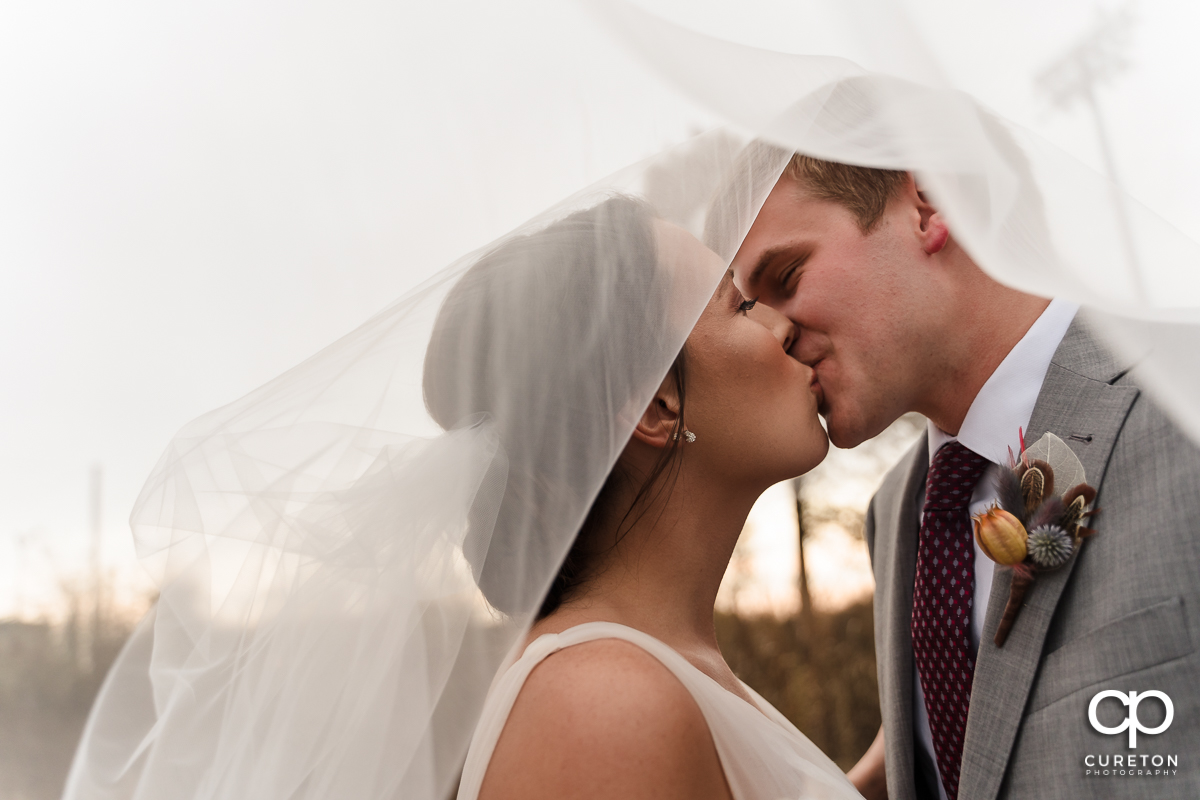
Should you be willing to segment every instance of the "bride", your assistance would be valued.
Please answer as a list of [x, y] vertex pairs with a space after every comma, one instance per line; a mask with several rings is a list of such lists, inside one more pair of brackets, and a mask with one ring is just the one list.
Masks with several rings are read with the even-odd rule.
[[589, 797], [838, 798], [859, 796], [842, 772], [777, 711], [735, 677], [717, 649], [712, 615], [716, 592], [747, 514], [761, 491], [820, 463], [829, 445], [816, 413], [810, 370], [787, 354], [795, 332], [783, 316], [738, 294], [728, 263], [789, 155], [771, 148], [742, 151], [724, 134], [707, 136], [617, 175], [451, 266], [341, 340], [249, 395], [186, 426], [169, 446], [141, 493], [131, 520], [140, 555], [159, 580], [160, 598], [114, 665], [87, 724], [65, 791], [65, 798], [424, 798]]
[[[495, 684], [471, 747], [458, 796], [462, 800], [541, 797], [712, 798], [836, 797], [854, 794], [840, 773], [788, 721], [735, 676], [718, 649], [712, 616], [717, 590], [750, 508], [767, 486], [811, 469], [824, 458], [829, 442], [818, 420], [811, 370], [787, 354], [796, 333], [791, 322], [777, 312], [739, 294], [727, 271], [605, 480], [540, 607], [522, 656]], [[720, 269], [720, 259], [684, 230], [653, 219], [645, 205], [618, 196], [498, 250], [476, 264], [450, 294], [438, 321], [425, 366], [425, 395], [434, 418], [449, 429], [467, 414], [494, 414], [490, 364], [501, 362], [511, 340], [546, 334], [535, 323], [555, 315], [538, 301], [572, 303], [553, 334], [568, 343], [588, 326], [572, 324], [598, 298], [577, 290], [593, 282], [587, 273], [598, 268], [594, 242], [621, 243], [608, 257], [620, 275], [613, 285], [638, 295], [653, 295], [657, 272]], [[468, 320], [483, 318], [502, 291], [527, 296], [523, 315], [489, 325], [469, 325]], [[636, 352], [658, 323], [651, 315], [638, 327], [618, 331], [621, 349]], [[485, 580], [485, 592], [502, 608], [513, 587]], [[517, 483], [499, 507], [522, 504]], [[501, 271], [520, 263], [519, 278]]]

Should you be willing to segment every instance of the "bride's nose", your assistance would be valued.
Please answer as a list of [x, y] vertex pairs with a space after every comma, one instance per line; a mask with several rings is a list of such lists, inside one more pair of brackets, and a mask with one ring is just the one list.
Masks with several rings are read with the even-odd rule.
[[759, 301], [751, 312], [751, 316], [757, 316], [759, 322], [769, 329], [785, 351], [789, 352], [797, 333], [795, 324], [787, 317], [775, 309]]

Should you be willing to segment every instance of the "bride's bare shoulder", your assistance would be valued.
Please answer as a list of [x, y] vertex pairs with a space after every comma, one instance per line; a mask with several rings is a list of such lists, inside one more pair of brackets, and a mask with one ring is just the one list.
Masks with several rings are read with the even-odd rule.
[[479, 796], [481, 800], [517, 798], [730, 798], [708, 725], [692, 696], [673, 674], [653, 656], [632, 643], [615, 639], [603, 639], [568, 647], [547, 657], [531, 672], [516, 701], [493, 754]]

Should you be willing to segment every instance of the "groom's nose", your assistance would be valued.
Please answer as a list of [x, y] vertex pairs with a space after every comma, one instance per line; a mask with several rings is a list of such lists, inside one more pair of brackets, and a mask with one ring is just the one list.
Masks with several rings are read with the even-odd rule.
[[790, 352], [797, 338], [797, 329], [794, 323], [780, 312], [761, 302], [750, 312], [752, 317], [758, 317], [758, 321], [770, 330], [785, 351]]

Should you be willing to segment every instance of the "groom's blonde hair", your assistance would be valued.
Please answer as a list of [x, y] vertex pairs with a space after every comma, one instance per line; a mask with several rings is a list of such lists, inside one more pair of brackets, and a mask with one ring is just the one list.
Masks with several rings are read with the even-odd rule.
[[819, 159], [795, 152], [785, 168], [782, 176], [792, 179], [817, 198], [834, 202], [848, 209], [855, 217], [860, 230], [866, 235], [874, 228], [882, 217], [888, 203], [907, 181], [908, 173], [901, 171], [864, 167]]
[[[704, 243], [724, 258], [731, 261], [736, 252], [729, 251], [730, 243], [740, 244], [762, 200], [777, 182], [790, 179], [803, 191], [807, 191], [817, 198], [835, 203], [849, 210], [863, 234], [869, 234], [878, 224], [891, 200], [898, 195], [909, 179], [909, 172], [860, 166], [826, 160], [784, 149], [766, 140], [758, 139], [743, 148], [727, 171], [725, 179], [711, 197], [705, 218]], [[778, 166], [786, 157], [787, 162], [781, 174]]]

